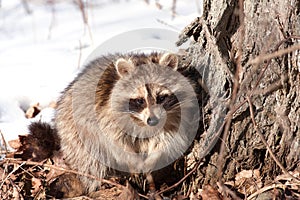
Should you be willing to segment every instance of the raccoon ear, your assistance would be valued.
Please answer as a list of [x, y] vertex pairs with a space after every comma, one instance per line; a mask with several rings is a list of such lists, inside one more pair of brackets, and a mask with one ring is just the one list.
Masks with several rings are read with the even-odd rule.
[[178, 67], [178, 57], [174, 54], [170, 53], [167, 53], [163, 54], [159, 61], [159, 64], [163, 66], [171, 67], [174, 71], [176, 71]]
[[129, 60], [126, 60], [122, 58], [121, 58], [117, 60], [115, 64], [116, 70], [119, 76], [122, 77], [126, 76], [127, 75], [132, 71], [133, 71], [134, 67], [133, 63]]

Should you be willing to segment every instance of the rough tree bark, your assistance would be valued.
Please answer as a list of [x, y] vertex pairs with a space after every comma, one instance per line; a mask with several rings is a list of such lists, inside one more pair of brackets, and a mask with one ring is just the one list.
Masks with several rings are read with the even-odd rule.
[[[186, 182], [187, 190], [195, 192], [196, 185], [210, 184], [215, 188], [226, 189], [221, 185], [234, 186], [240, 198], [249, 195], [257, 190], [247, 191], [246, 183], [238, 186], [235, 185], [236, 175], [244, 170], [250, 170], [258, 172], [256, 179], [260, 179], [257, 189], [275, 182], [276, 176], [290, 172], [300, 171], [300, 40], [300, 0], [285, 1], [279, 0], [264, 0], [260, 1], [244, 0], [205, 0], [203, 16], [197, 19], [184, 30], [178, 43], [178, 46], [192, 36], [194, 40], [188, 50], [187, 58], [192, 66], [197, 68], [202, 77], [201, 83], [210, 95], [209, 103], [203, 108], [204, 116], [205, 131], [201, 136], [199, 142], [195, 144], [193, 151], [188, 157], [191, 166], [202, 160], [190, 182]], [[279, 161], [277, 164], [266, 147], [268, 146]], [[258, 183], [253, 174], [253, 182], [247, 183], [253, 185]], [[266, 141], [267, 145], [263, 142], [263, 137]]]

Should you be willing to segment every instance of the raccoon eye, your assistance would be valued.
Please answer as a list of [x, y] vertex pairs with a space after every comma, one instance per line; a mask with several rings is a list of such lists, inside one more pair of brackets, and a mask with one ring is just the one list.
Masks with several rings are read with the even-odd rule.
[[179, 102], [177, 98], [174, 94], [171, 95], [167, 97], [169, 98], [165, 99], [163, 106], [166, 110], [170, 110], [175, 107], [178, 106], [178, 102]]
[[157, 96], [156, 100], [157, 104], [159, 104], [163, 103], [166, 99], [168, 95], [161, 95]]
[[135, 99], [130, 99], [129, 104], [129, 109], [130, 111], [139, 112], [144, 109], [144, 108], [146, 105], [145, 99], [143, 98], [137, 98]]
[[143, 98], [136, 98], [138, 99], [134, 99], [134, 103], [137, 105], [143, 105], [145, 101]]

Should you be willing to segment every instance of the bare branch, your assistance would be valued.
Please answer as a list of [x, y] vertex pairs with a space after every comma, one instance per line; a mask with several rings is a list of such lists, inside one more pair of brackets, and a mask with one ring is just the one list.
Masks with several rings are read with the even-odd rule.
[[248, 65], [257, 65], [265, 61], [273, 59], [292, 52], [298, 50], [300, 50], [300, 43], [299, 45], [295, 45], [288, 48], [279, 50], [274, 52], [270, 54], [265, 54], [258, 56], [255, 58], [250, 60], [247, 64]]

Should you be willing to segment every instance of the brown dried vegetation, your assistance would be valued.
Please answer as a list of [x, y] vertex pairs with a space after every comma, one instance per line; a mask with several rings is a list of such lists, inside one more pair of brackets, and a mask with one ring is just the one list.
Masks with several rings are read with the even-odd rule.
[[[178, 44], [182, 44], [191, 36], [194, 40], [186, 52], [183, 64], [195, 69], [201, 74], [202, 78], [197, 81], [209, 94], [209, 102], [203, 106], [203, 128], [193, 146], [184, 158], [183, 177], [176, 179], [175, 184], [161, 185], [155, 194], [174, 199], [217, 199], [300, 199], [300, 55], [300, 0], [284, 1], [279, 0], [254, 2], [247, 0], [236, 1], [232, 0], [225, 1], [205, 0], [204, 5], [204, 13], [202, 18], [198, 18], [185, 29]], [[15, 153], [7, 154], [0, 164], [0, 199], [39, 199], [69, 197], [77, 197], [81, 199], [149, 199], [148, 193], [141, 194], [139, 189], [131, 182], [123, 178], [112, 178], [108, 180], [102, 180], [103, 188], [88, 197], [83, 195], [82, 188], [75, 175], [84, 175], [67, 168], [58, 151], [59, 142], [54, 131], [46, 137], [41, 132], [37, 131], [30, 135], [20, 137], [19, 142], [14, 141], [14, 146], [18, 149]], [[171, 176], [160, 174], [161, 179], [168, 180]], [[98, 179], [89, 175], [85, 175], [93, 179]], [[171, 167], [175, 171], [180, 169]]]

